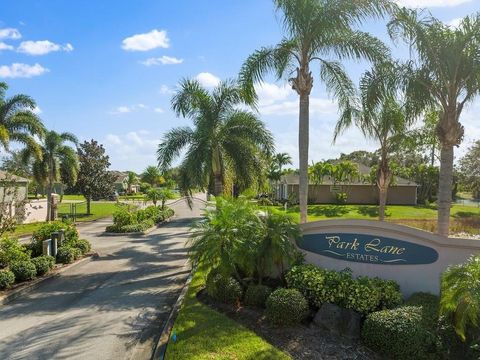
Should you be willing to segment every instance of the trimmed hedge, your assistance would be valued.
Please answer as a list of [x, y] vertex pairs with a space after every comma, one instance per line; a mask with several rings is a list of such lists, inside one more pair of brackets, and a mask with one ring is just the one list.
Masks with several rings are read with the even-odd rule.
[[320, 268], [313, 264], [294, 266], [286, 275], [286, 279], [288, 287], [297, 289], [302, 293], [312, 306], [320, 307], [323, 303], [333, 303], [343, 307], [351, 309], [365, 315], [377, 310], [398, 306], [402, 301], [402, 297], [399, 286], [394, 281], [377, 278], [359, 277], [355, 279], [352, 278], [351, 270], [347, 269], [340, 271], [329, 270]]
[[15, 280], [15, 276], [13, 272], [7, 269], [0, 269], [0, 290], [2, 290], [6, 289], [10, 287], [14, 284]]
[[55, 221], [44, 224], [38, 230], [33, 233], [32, 239], [32, 243], [28, 247], [32, 252], [32, 256], [36, 257], [42, 255], [43, 251], [43, 241], [51, 238], [51, 234], [60, 230], [63, 229], [65, 230], [65, 243], [72, 243], [78, 239], [78, 231], [75, 225], [60, 221]]
[[82, 255], [86, 254], [87, 253], [91, 250], [91, 245], [89, 241], [84, 239], [79, 239], [74, 242], [73, 247], [79, 249]]
[[113, 213], [113, 218], [114, 224], [106, 227], [107, 232], [119, 233], [142, 232], [147, 230], [157, 224], [174, 215], [174, 213], [172, 209], [167, 208], [163, 210], [161, 208], [154, 206], [150, 206], [146, 208], [138, 210], [133, 210], [128, 207], [122, 207]]
[[271, 293], [272, 293], [272, 289], [270, 287], [263, 285], [257, 285], [253, 284], [249, 285], [245, 293], [244, 300], [245, 305], [259, 307], [264, 308], [266, 304], [266, 301]]
[[25, 246], [20, 243], [17, 239], [5, 237], [0, 239], [0, 268], [8, 267], [10, 265], [15, 262], [26, 261], [30, 259], [30, 253]]
[[51, 256], [47, 256], [45, 254], [44, 256], [40, 256], [32, 259], [31, 262], [35, 265], [37, 276], [41, 276], [49, 272], [50, 270], [54, 268], [55, 264], [55, 258]]
[[35, 265], [31, 260], [26, 260], [28, 261], [19, 261], [14, 263], [10, 266], [10, 270], [12, 271], [15, 276], [15, 280], [18, 282], [26, 281], [31, 280], [35, 278], [37, 274], [36, 266]]
[[362, 331], [362, 337], [365, 344], [379, 353], [394, 359], [405, 360], [428, 359], [434, 359], [436, 351], [436, 337], [434, 333], [424, 325], [423, 314], [423, 310], [421, 306], [403, 306], [396, 309], [379, 311], [368, 315], [364, 323]]
[[212, 270], [207, 277], [206, 286], [206, 290], [208, 295], [217, 300], [225, 303], [229, 303], [233, 304], [241, 300], [243, 294], [243, 290], [241, 286], [237, 280], [230, 276], [226, 276], [217, 272], [216, 270]]
[[63, 246], [58, 249], [56, 257], [58, 263], [69, 264], [75, 261], [75, 260], [80, 252], [79, 250], [69, 246]]
[[296, 289], [291, 289], [279, 288], [271, 293], [266, 302], [266, 309], [265, 314], [268, 321], [276, 325], [292, 325], [301, 322], [308, 314], [309, 310], [308, 303], [304, 296]]

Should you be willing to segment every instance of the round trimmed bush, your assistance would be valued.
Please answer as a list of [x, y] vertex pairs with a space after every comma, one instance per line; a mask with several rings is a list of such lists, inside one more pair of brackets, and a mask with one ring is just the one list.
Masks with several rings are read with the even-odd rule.
[[51, 256], [44, 255], [32, 259], [31, 261], [33, 262], [36, 268], [37, 274], [39, 276], [43, 275], [49, 272], [54, 267], [55, 263], [55, 258]]
[[0, 290], [3, 290], [8, 288], [15, 283], [15, 276], [13, 272], [7, 269], [1, 269], [0, 272]]
[[384, 280], [377, 277], [372, 280], [375, 287], [377, 287], [380, 293], [380, 297], [379, 310], [388, 309], [392, 309], [402, 304], [403, 300], [402, 294], [400, 290], [400, 286], [395, 281], [391, 280]]
[[393, 359], [409, 360], [420, 359], [430, 359], [436, 351], [436, 338], [434, 333], [424, 326], [423, 317], [423, 311], [421, 306], [404, 306], [399, 308], [391, 310], [384, 310], [372, 313], [368, 315], [364, 323], [362, 331], [362, 337], [365, 344], [374, 350]]
[[267, 320], [272, 323], [278, 325], [292, 325], [300, 322], [308, 315], [309, 309], [307, 301], [303, 295], [297, 289], [290, 289], [280, 288], [271, 293], [266, 302], [266, 310], [265, 312]]
[[206, 288], [208, 295], [217, 300], [222, 302], [227, 303], [233, 304], [241, 300], [243, 294], [243, 290], [239, 282], [230, 276], [226, 276], [222, 274], [218, 273], [214, 270], [212, 270], [207, 277]]
[[272, 293], [272, 289], [270, 287], [263, 285], [257, 285], [253, 284], [249, 285], [245, 293], [244, 300], [245, 305], [250, 306], [261, 307], [265, 307], [266, 301], [271, 293]]
[[343, 305], [347, 308], [355, 311], [365, 315], [370, 313], [378, 309], [380, 302], [381, 294], [378, 288], [373, 284], [373, 280], [367, 277], [359, 277], [352, 281], [350, 285], [350, 291], [346, 297], [345, 301]]
[[58, 263], [68, 264], [72, 263], [75, 260], [76, 256], [79, 252], [79, 250], [69, 246], [63, 246], [58, 249], [58, 250], [56, 258]]
[[78, 249], [79, 249], [82, 254], [82, 255], [88, 253], [91, 249], [91, 245], [89, 241], [84, 239], [80, 239], [76, 241], [75, 242], [74, 247]]
[[34, 279], [36, 277], [37, 271], [34, 263], [30, 260], [26, 261], [20, 261], [16, 262], [11, 265], [10, 269], [13, 273], [15, 276], [15, 280], [18, 282], [30, 280]]

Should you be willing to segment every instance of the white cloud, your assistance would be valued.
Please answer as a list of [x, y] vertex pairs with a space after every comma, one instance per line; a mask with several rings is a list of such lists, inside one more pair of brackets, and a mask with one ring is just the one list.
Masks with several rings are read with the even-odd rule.
[[158, 65], [172, 65], [179, 64], [183, 63], [184, 60], [179, 58], [166, 56], [161, 56], [163, 57], [153, 58], [149, 58], [144, 61], [141, 61], [140, 63], [147, 66]]
[[165, 30], [159, 30], [155, 29], [147, 33], [138, 34], [125, 38], [122, 42], [122, 49], [129, 51], [146, 51], [151, 50], [157, 48], [168, 48], [170, 45], [170, 41]]
[[43, 112], [40, 107], [36, 106], [32, 111], [34, 114], [39, 115]]
[[64, 45], [57, 44], [52, 42], [48, 40], [43, 40], [39, 41], [22, 41], [17, 49], [18, 52], [25, 53], [31, 55], [44, 55], [53, 52], [62, 51], [69, 52], [73, 50], [73, 46], [68, 43]]
[[403, 6], [415, 8], [439, 7], [452, 7], [471, 2], [473, 0], [398, 0], [396, 1], [399, 5]]
[[115, 109], [109, 112], [109, 114], [114, 115], [121, 115], [135, 112], [140, 111], [152, 111], [157, 113], [161, 113], [165, 111], [163, 109], [159, 107], [153, 108], [147, 105], [140, 103], [139, 104], [129, 105], [124, 105], [116, 107]]
[[455, 18], [447, 22], [447, 26], [448, 24], [450, 27], [457, 28], [459, 27], [461, 22], [462, 22], [463, 18]]
[[14, 48], [14, 47], [10, 45], [3, 42], [0, 42], [0, 51], [5, 50], [13, 50]]
[[35, 65], [31, 65], [20, 63], [14, 63], [9, 66], [6, 65], [0, 66], [0, 78], [29, 78], [41, 75], [49, 71], [49, 69], [43, 68], [40, 64], [36, 63]]
[[107, 134], [105, 138], [105, 142], [110, 145], [117, 145], [121, 144], [121, 140], [120, 140], [119, 136], [112, 134]]
[[166, 112], [162, 109], [163, 108], [158, 107], [154, 108], [154, 111], [157, 113], [162, 113]]
[[169, 86], [165, 85], [161, 85], [160, 90], [159, 89], [160, 94], [165, 95], [169, 94], [173, 94], [175, 91], [170, 88]]
[[259, 105], [262, 106], [271, 105], [277, 101], [286, 100], [290, 95], [294, 95], [293, 90], [287, 85], [279, 86], [275, 84], [263, 82], [263, 83], [255, 85], [255, 89], [259, 99]]
[[210, 73], [206, 72], [200, 72], [196, 77], [196, 81], [197, 79], [200, 83], [200, 84], [206, 87], [214, 87], [220, 84], [220, 79], [214, 75]]
[[21, 38], [21, 34], [20, 33], [17, 29], [13, 28], [2, 28], [4, 29], [0, 29], [0, 39], [19, 39]]

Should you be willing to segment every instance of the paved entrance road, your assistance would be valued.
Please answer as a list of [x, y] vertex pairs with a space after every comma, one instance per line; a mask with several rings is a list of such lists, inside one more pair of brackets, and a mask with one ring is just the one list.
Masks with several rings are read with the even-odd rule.
[[76, 266], [57, 277], [46, 280], [40, 287], [0, 308], [0, 359], [149, 359], [156, 339], [189, 272], [185, 247], [190, 221], [200, 216], [203, 205], [195, 201], [193, 212], [182, 202], [172, 206], [176, 209], [177, 219], [145, 236], [133, 237], [122, 236], [114, 237], [99, 236], [110, 222], [102, 220], [81, 227], [81, 237], [90, 240], [99, 257]]

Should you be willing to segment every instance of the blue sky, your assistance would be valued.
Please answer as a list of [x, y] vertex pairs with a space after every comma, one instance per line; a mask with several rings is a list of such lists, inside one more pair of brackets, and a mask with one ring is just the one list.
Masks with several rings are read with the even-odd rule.
[[[92, 1], [70, 0], [0, 0], [0, 81], [6, 81], [10, 85], [9, 95], [20, 93], [29, 94], [37, 101], [40, 115], [48, 128], [75, 133], [82, 140], [94, 138], [105, 145], [114, 169], [140, 171], [150, 164], [155, 164], [155, 150], [163, 134], [173, 127], [188, 124], [186, 120], [177, 118], [170, 110], [169, 102], [178, 80], [185, 77], [197, 77], [207, 86], [213, 86], [218, 80], [236, 76], [242, 63], [248, 55], [261, 46], [275, 44], [281, 39], [282, 31], [279, 19], [270, 0], [204, 0], [160, 1], [156, 0], [116, 1], [112, 0]], [[312, 160], [321, 160], [358, 149], [375, 149], [376, 145], [366, 140], [355, 130], [347, 132], [336, 144], [332, 145], [333, 128], [337, 117], [337, 107], [329, 98], [323, 86], [317, 81], [312, 95], [310, 156]], [[282, 81], [276, 83], [272, 77], [260, 90], [260, 116], [275, 135], [278, 151], [289, 152], [297, 161], [297, 98]], [[399, 0], [403, 5], [425, 7], [443, 21], [454, 24], [456, 19], [480, 10], [480, 0]], [[480, 99], [468, 107], [462, 118], [468, 136], [457, 154], [461, 155], [472, 141], [480, 138], [480, 122], [476, 115], [480, 110]], [[391, 44], [386, 34], [384, 21], [369, 21], [363, 28]], [[369, 65], [364, 63], [347, 63], [346, 68], [355, 80]], [[400, 47], [393, 52], [400, 57], [405, 56], [406, 50]]]

